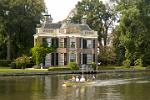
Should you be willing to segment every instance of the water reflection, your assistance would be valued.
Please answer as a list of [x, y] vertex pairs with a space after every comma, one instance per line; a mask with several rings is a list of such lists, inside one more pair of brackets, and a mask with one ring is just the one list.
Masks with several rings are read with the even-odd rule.
[[[62, 83], [66, 80], [71, 78], [73, 76], [71, 75], [62, 75], [54, 76], [56, 75], [46, 76], [28, 76], [22, 77], [24, 76], [8, 77], [0, 77], [0, 99], [3, 100], [147, 100], [149, 99], [150, 85], [149, 86], [150, 80], [150, 75], [148, 74], [143, 73], [140, 73], [136, 74], [109, 74], [111, 75], [106, 74], [102, 75], [98, 74], [95, 76], [96, 80], [87, 84], [81, 86], [63, 87], [62, 88]], [[86, 79], [92, 76], [93, 75], [85, 75]]]

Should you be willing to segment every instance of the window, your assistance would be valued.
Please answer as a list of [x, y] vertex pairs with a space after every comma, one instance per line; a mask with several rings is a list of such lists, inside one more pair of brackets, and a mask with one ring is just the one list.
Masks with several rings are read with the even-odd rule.
[[67, 38], [64, 38], [64, 48], [67, 48]]
[[92, 40], [87, 40], [87, 48], [92, 48]]
[[59, 42], [58, 38], [52, 38], [51, 42], [53, 47], [58, 47], [58, 44]]
[[70, 40], [70, 48], [75, 48], [76, 46], [76, 38], [75, 37], [71, 37]]
[[95, 40], [93, 40], [93, 48], [95, 48]]
[[83, 39], [83, 48], [87, 48], [87, 40]]
[[87, 54], [87, 63], [90, 64], [92, 63], [92, 54]]
[[59, 40], [59, 46], [60, 48], [64, 48], [64, 40], [65, 39], [61, 38]]
[[76, 53], [72, 53], [74, 52], [70, 53], [70, 62], [76, 62]]
[[59, 61], [59, 65], [64, 65], [64, 53], [59, 53], [59, 59], [58, 57]]
[[64, 46], [64, 42], [60, 42], [59, 45], [60, 48], [63, 48]]
[[87, 64], [87, 54], [83, 54], [83, 58], [82, 61], [83, 59], [83, 64]]
[[51, 47], [51, 38], [47, 38], [47, 41], [48, 47]]
[[80, 37], [79, 42], [79, 48], [81, 48], [81, 41], [82, 41]]
[[93, 62], [95, 62], [95, 54], [93, 54]]
[[46, 38], [42, 38], [42, 44], [43, 46], [47, 46], [47, 42]]
[[58, 53], [51, 53], [51, 65], [54, 66], [58, 66]]
[[64, 65], [67, 65], [67, 53], [64, 53]]
[[71, 42], [71, 48], [75, 48], [75, 42]]

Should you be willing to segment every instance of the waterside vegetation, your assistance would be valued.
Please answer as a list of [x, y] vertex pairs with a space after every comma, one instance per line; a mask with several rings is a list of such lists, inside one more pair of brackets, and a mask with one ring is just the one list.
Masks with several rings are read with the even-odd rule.
[[[109, 69], [148, 69], [150, 64], [150, 4], [150, 0], [110, 0], [110, 3], [115, 3], [116, 6], [111, 6], [107, 4], [105, 5], [102, 1], [96, 0], [81, 0], [76, 6], [77, 13], [70, 20], [75, 23], [80, 23], [82, 17], [85, 16], [87, 17], [87, 24], [94, 30], [98, 32], [99, 50], [98, 61], [101, 62], [101, 66], [96, 66], [93, 64], [94, 69], [98, 70]], [[33, 47], [33, 36], [36, 32], [36, 25], [42, 21], [43, 17], [42, 13], [45, 12], [45, 7], [44, 0], [39, 0], [35, 3], [34, 0], [22, 0], [24, 1], [12, 0], [2, 0], [0, 3], [0, 60], [0, 66], [6, 66], [6, 69], [1, 67], [0, 70], [5, 71], [26, 71], [26, 68], [31, 67], [35, 65], [39, 66], [43, 61], [46, 54], [54, 51], [57, 47], [48, 48], [44, 46], [38, 45], [38, 44]], [[68, 67], [58, 68], [53, 67], [48, 70], [70, 70], [80, 69], [77, 65], [71, 62]], [[108, 46], [110, 40], [113, 45]], [[109, 29], [111, 29], [111, 35], [109, 35]], [[9, 66], [14, 69], [7, 68]], [[22, 70], [14, 70], [16, 68]], [[117, 25], [114, 24], [117, 23]]]

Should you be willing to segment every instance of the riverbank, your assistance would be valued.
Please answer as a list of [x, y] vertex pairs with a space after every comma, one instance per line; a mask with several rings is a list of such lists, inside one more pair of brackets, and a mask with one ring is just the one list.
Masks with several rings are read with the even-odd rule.
[[[65, 71], [53, 71], [41, 70], [43, 69], [39, 70], [29, 70], [23, 69], [25, 70], [15, 71], [17, 70], [13, 71], [5, 72], [0, 71], [0, 76], [26, 76], [41, 75], [51, 75], [66, 74], [104, 74], [119, 73], [130, 73], [145, 72], [150, 72], [150, 69], [140, 70], [131, 69], [123, 70], [125, 69], [121, 70], [102, 70], [88, 71], [75, 70]], [[13, 68], [12, 70], [14, 70]]]

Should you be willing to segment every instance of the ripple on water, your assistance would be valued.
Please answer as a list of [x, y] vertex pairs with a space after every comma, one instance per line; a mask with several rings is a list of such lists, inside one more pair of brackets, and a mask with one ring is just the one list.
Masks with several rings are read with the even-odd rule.
[[131, 78], [129, 79], [115, 79], [101, 80], [97, 80], [93, 82], [91, 82], [87, 85], [94, 86], [104, 86], [117, 85], [125, 84], [134, 83], [149, 83], [150, 81], [148, 80], [143, 80], [146, 78]]

